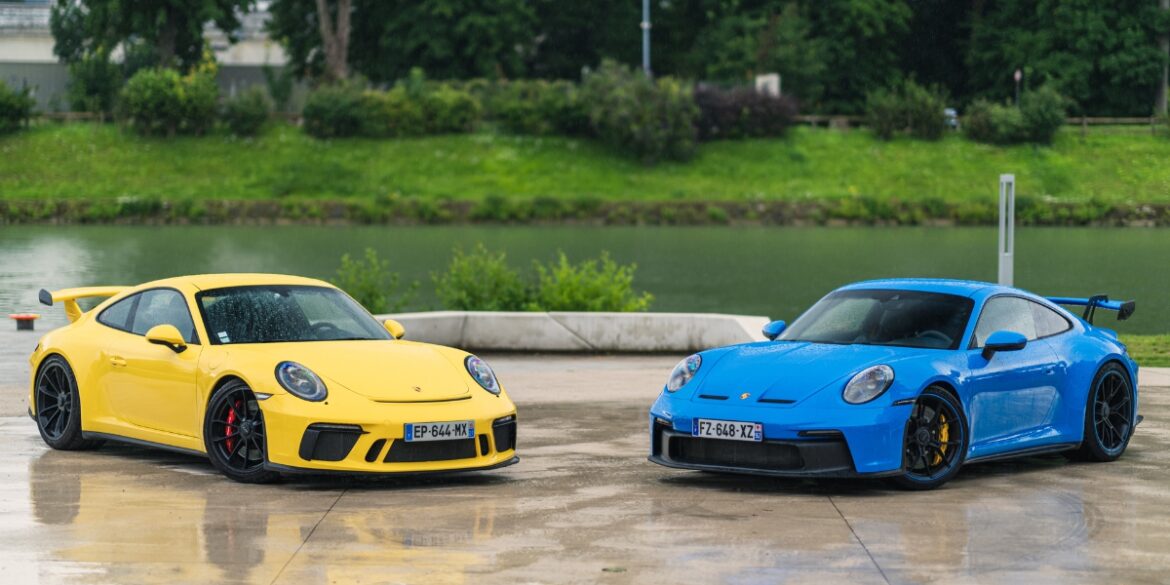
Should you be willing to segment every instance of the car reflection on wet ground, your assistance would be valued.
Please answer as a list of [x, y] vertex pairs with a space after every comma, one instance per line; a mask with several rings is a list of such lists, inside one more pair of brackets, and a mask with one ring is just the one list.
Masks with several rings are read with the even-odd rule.
[[[6, 417], [0, 418], [0, 573], [6, 583], [185, 583], [189, 582], [314, 583], [929, 583], [934, 582], [1163, 583], [1170, 572], [1170, 389], [1144, 385], [1141, 405], [1146, 418], [1125, 457], [1113, 464], [1071, 464], [1058, 455], [972, 466], [941, 490], [923, 493], [900, 492], [879, 482], [782, 480], [674, 471], [648, 463], [647, 408], [677, 357], [496, 356], [491, 361], [520, 408], [520, 465], [494, 472], [427, 480], [302, 478], [271, 486], [238, 485], [225, 479], [199, 458], [110, 444], [93, 453], [48, 451], [22, 412], [21, 391], [7, 374], [0, 386]], [[19, 368], [10, 361], [2, 363], [6, 374]], [[1166, 386], [1170, 375], [1152, 377]]]

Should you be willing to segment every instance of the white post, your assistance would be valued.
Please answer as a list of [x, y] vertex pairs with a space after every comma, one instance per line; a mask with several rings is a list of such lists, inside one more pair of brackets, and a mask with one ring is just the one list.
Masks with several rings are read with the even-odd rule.
[[1012, 287], [1014, 278], [1014, 243], [1015, 221], [1015, 181], [1014, 174], [1004, 174], [1000, 176], [999, 195], [999, 236], [998, 259], [998, 284]]

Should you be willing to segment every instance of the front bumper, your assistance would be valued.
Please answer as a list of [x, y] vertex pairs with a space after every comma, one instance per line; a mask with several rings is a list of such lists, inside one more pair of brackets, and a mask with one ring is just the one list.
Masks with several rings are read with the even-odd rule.
[[[267, 445], [267, 468], [286, 473], [426, 474], [493, 469], [516, 463], [516, 409], [506, 397], [489, 396], [459, 401], [424, 403], [382, 403], [346, 404], [331, 396], [330, 404], [305, 402], [291, 396], [275, 396], [260, 403], [265, 422]], [[475, 427], [475, 437], [440, 441], [408, 442], [403, 438], [405, 423], [472, 420]]]

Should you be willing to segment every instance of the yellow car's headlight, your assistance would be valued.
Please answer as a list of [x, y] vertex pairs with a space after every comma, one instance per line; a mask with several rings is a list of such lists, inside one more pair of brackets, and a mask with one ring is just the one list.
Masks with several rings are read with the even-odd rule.
[[321, 401], [328, 397], [327, 389], [322, 379], [306, 367], [295, 362], [285, 361], [277, 365], [275, 373], [277, 380], [282, 387], [292, 394], [307, 401]]

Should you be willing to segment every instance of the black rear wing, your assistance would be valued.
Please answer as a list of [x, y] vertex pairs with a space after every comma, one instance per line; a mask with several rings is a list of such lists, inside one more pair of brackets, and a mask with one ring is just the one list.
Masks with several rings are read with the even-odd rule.
[[1136, 302], [1132, 300], [1128, 301], [1110, 301], [1107, 295], [1096, 295], [1086, 298], [1060, 297], [1050, 297], [1046, 299], [1056, 304], [1072, 306], [1085, 306], [1082, 318], [1091, 325], [1097, 308], [1117, 311], [1117, 321], [1123, 321], [1131, 317], [1136, 308]]

